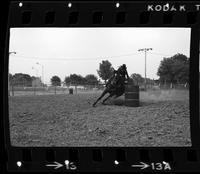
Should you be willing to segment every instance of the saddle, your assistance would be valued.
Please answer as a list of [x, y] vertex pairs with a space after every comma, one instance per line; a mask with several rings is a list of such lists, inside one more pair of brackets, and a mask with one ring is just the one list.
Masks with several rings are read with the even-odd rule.
[[109, 80], [106, 85], [106, 88], [109, 84], [110, 85], [114, 88], [118, 88], [122, 86], [123, 85], [125, 84], [120, 83], [121, 79], [122, 78], [120, 74], [114, 74]]

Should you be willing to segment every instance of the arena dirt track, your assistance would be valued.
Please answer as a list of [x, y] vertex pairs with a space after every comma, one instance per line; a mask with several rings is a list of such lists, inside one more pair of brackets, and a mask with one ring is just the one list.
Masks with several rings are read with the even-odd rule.
[[141, 104], [140, 107], [129, 107], [123, 106], [123, 97], [110, 102], [106, 105], [98, 104], [93, 109], [92, 104], [101, 93], [68, 95], [18, 96], [9, 98], [9, 113], [11, 137], [11, 144], [15, 146], [191, 146], [190, 135], [189, 104], [188, 97], [188, 93], [184, 91], [176, 92], [154, 92], [140, 93]]

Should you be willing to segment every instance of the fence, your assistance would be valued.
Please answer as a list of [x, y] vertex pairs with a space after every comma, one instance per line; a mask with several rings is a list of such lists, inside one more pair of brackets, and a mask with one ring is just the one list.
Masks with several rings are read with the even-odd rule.
[[69, 90], [72, 89], [73, 89], [73, 94], [84, 93], [96, 93], [102, 91], [103, 87], [102, 86], [98, 86], [88, 85], [86, 86], [74, 86], [64, 87], [56, 86], [38, 87], [24, 87], [14, 86], [10, 86], [8, 90], [9, 96], [13, 96], [30, 95], [48, 95], [65, 94], [69, 94]]
[[188, 83], [182, 84], [175, 84], [169, 83], [171, 84], [160, 84], [160, 88], [163, 89], [189, 89], [189, 84]]
[[[93, 85], [87, 85], [83, 86], [67, 86], [63, 87], [57, 86], [37, 87], [26, 87], [14, 86], [10, 86], [8, 90], [9, 92], [9, 96], [13, 96], [30, 95], [48, 95], [65, 94], [69, 94], [69, 89], [72, 88], [73, 90], [73, 94], [86, 93], [95, 93], [102, 92], [102, 91], [105, 87], [102, 85], [95, 86]], [[147, 90], [166, 90], [173, 89], [188, 90], [189, 88], [189, 84], [159, 84], [157, 85], [147, 84]], [[144, 85], [140, 85], [140, 91], [144, 91]]]
[[[169, 83], [165, 84], [153, 84], [155, 85], [151, 84], [147, 84], [147, 90], [167, 90], [171, 89], [184, 90], [189, 90], [189, 85], [188, 83], [184, 84], [176, 84]], [[145, 86], [143, 85], [141, 85], [139, 86], [141, 91], [144, 91], [145, 90]]]

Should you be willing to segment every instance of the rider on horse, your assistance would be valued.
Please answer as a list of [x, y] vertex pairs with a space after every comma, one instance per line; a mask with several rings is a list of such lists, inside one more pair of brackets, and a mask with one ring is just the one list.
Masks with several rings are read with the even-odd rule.
[[129, 75], [128, 77], [127, 69], [125, 64], [123, 64], [123, 65], [119, 67], [117, 71], [115, 70], [114, 69], [112, 77], [108, 80], [108, 81], [106, 85], [106, 88], [110, 83], [113, 87], [117, 87], [116, 88], [120, 85], [123, 85], [120, 83], [121, 79], [124, 80], [126, 79], [126, 75], [127, 76], [127, 80], [129, 80]]

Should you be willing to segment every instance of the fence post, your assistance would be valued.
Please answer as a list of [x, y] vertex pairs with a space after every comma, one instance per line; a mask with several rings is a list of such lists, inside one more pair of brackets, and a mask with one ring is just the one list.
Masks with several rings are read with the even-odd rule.
[[187, 81], [184, 85], [185, 88], [187, 88]]
[[14, 96], [14, 86], [12, 84], [12, 96]]
[[10, 85], [8, 83], [8, 96], [10, 96]]
[[34, 84], [34, 95], [36, 95], [36, 86]]
[[62, 89], [63, 95], [65, 92], [65, 88], [63, 86]]
[[173, 85], [171, 81], [170, 88], [171, 90], [173, 87]]

